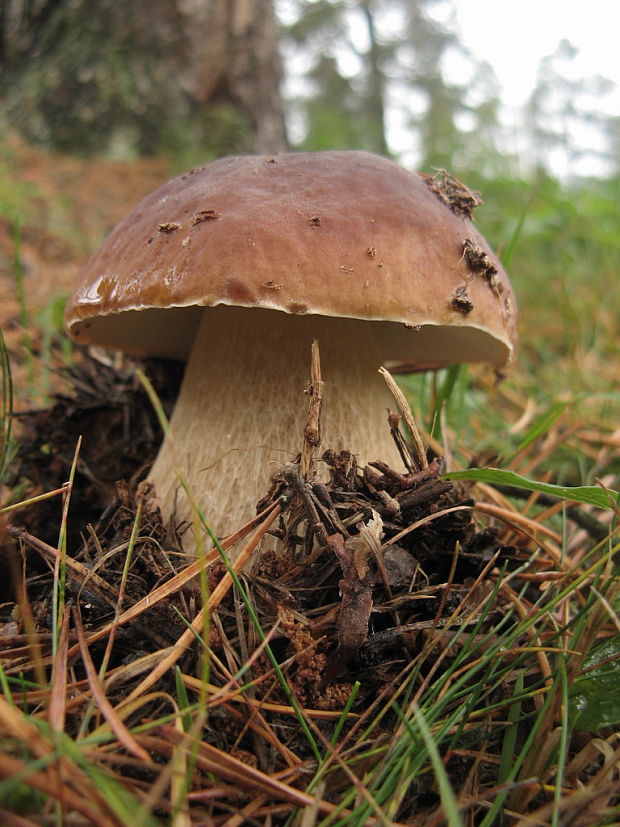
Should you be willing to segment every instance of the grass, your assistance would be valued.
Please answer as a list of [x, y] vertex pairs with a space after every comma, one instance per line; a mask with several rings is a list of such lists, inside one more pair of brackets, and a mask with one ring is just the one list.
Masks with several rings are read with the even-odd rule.
[[[406, 628], [409, 658], [381, 657], [335, 685], [340, 692], [331, 708], [319, 708], [300, 696], [299, 670], [313, 668], [316, 643], [304, 634], [310, 621], [324, 630], [336, 603], [318, 601], [304, 619], [298, 597], [312, 591], [299, 567], [256, 580], [243, 568], [277, 518], [277, 507], [237, 537], [242, 552], [232, 561], [226, 538], [188, 564], [171, 553], [166, 535], [157, 533], [146, 492], [129, 495], [117, 512], [118, 531], [106, 534], [87, 529], [93, 559], [68, 542], [79, 449], [61, 490], [29, 492], [16, 503], [13, 492], [12, 376], [1, 338], [0, 483], [5, 479], [0, 531], [26, 507], [32, 512], [52, 498], [62, 501], [56, 546], [12, 528], [29, 561], [25, 569], [15, 559], [15, 593], [0, 636], [0, 820], [8, 824], [189, 825], [201, 824], [374, 825], [613, 824], [619, 822], [620, 703], [615, 692], [620, 677], [618, 448], [617, 427], [620, 398], [613, 379], [617, 328], [619, 243], [610, 201], [619, 182], [595, 182], [578, 196], [545, 179], [538, 182], [467, 182], [484, 189], [491, 209], [478, 221], [490, 238], [505, 238], [522, 310], [524, 341], [520, 366], [498, 387], [481, 371], [462, 368], [403, 380], [426, 444], [446, 457], [454, 483], [462, 486], [477, 531], [493, 531], [497, 541], [475, 574], [465, 579], [458, 574], [468, 552], [456, 542], [450, 567], [440, 584], [416, 582], [418, 604], [391, 601], [375, 585], [376, 631]], [[35, 344], [54, 334], [50, 311], [42, 330], [30, 330]], [[434, 523], [429, 513], [409, 533], [413, 543]], [[51, 371], [53, 347], [40, 350]], [[46, 595], [54, 595], [48, 625]]]

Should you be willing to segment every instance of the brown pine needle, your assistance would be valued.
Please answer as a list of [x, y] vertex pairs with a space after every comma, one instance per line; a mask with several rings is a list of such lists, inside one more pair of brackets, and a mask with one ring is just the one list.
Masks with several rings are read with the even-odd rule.
[[[81, 813], [99, 827], [117, 827], [117, 822], [111, 819], [100, 810], [94, 809], [88, 804], [96, 802], [105, 810], [105, 804], [97, 788], [87, 776], [67, 759], [60, 757], [44, 771], [31, 771], [26, 762], [16, 758], [4, 750], [0, 755], [0, 777], [10, 778], [17, 773], [22, 773], [28, 780], [28, 784]], [[4, 735], [8, 734], [19, 743], [27, 746], [29, 751], [37, 758], [48, 759], [56, 752], [56, 745], [49, 742], [35, 724], [17, 708], [10, 705], [0, 695], [0, 726]]]
[[37, 823], [4, 809], [0, 809], [0, 823], [4, 825], [4, 827], [38, 827]]
[[[225, 702], [252, 703], [252, 699], [247, 698], [241, 688], [233, 689], [223, 698], [218, 698], [222, 691], [220, 687], [208, 685], [209, 692], [215, 696], [217, 704]], [[311, 709], [304, 707], [304, 715], [318, 720], [335, 721], [341, 718], [342, 710], [329, 710]], [[286, 715], [295, 716], [296, 712], [292, 706], [284, 704], [265, 701], [254, 702], [263, 710]], [[200, 689], [200, 680], [190, 675], [183, 674], [183, 680], [186, 686], [196, 691]], [[358, 713], [349, 713], [349, 718], [358, 718]]]
[[[190, 563], [186, 567], [131, 606], [116, 619], [103, 626], [95, 632], [89, 634], [86, 641], [90, 644], [109, 635], [112, 629], [125, 624], [136, 618], [142, 613], [176, 593], [185, 585], [193, 580], [199, 575], [202, 568], [211, 564], [220, 558], [217, 549], [212, 549], [201, 558]], [[273, 510], [275, 505], [271, 505], [237, 531], [225, 538], [219, 543], [224, 550], [232, 547]], [[73, 654], [74, 649], [69, 652]]]
[[113, 815], [104, 813], [99, 809], [92, 806], [95, 800], [101, 803], [94, 795], [94, 789], [87, 792], [80, 790], [76, 792], [68, 782], [61, 784], [52, 768], [42, 771], [30, 770], [26, 762], [5, 753], [0, 756], [0, 777], [7, 778], [20, 774], [27, 778], [30, 787], [43, 793], [52, 799], [62, 801], [67, 809], [74, 810], [85, 818], [88, 824], [94, 827], [118, 827], [119, 822]]
[[91, 691], [100, 711], [106, 719], [115, 735], [128, 752], [150, 764], [150, 756], [136, 741], [124, 724], [116, 714], [112, 705], [108, 699], [100, 682], [87, 645], [79, 611], [74, 610], [74, 620], [84, 666], [86, 670]]
[[70, 612], [70, 608], [66, 605], [63, 616], [59, 640], [53, 664], [51, 687], [49, 702], [48, 719], [51, 727], [59, 732], [64, 732], [66, 710], [67, 692], [67, 659]]
[[560, 535], [555, 531], [531, 518], [524, 515], [515, 509], [506, 509], [486, 503], [477, 502], [473, 507], [475, 511], [495, 517], [504, 521], [512, 525], [525, 526], [534, 534], [538, 532], [550, 538], [556, 543], [561, 543], [562, 539]]
[[[280, 781], [273, 775], [268, 775], [207, 743], [201, 741], [197, 746], [196, 766], [200, 769], [232, 783], [243, 789], [251, 788], [262, 794], [303, 807], [312, 805], [316, 798]], [[149, 750], [170, 756], [175, 744], [180, 743], [184, 737], [173, 726], [165, 725], [159, 728], [161, 737], [139, 735], [139, 739]], [[336, 805], [323, 800], [319, 804], [319, 812], [328, 814], [336, 809]], [[348, 811], [340, 810], [345, 816]]]

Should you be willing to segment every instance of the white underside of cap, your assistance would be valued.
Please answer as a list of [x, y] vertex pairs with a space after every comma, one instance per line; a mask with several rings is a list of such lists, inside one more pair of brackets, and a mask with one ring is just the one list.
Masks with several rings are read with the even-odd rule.
[[[238, 308], [222, 303], [216, 307], [206, 308], [194, 305], [180, 305], [164, 309], [148, 307], [140, 307], [117, 314], [102, 315], [83, 321], [69, 321], [70, 331], [77, 341], [85, 344], [93, 343], [139, 355], [159, 356], [164, 358], [187, 359], [202, 316], [214, 320], [222, 314], [233, 312], [268, 314], [275, 312], [280, 316], [289, 316], [296, 319], [312, 318], [313, 314], [289, 314], [274, 306]], [[469, 323], [446, 325], [439, 325], [431, 319], [421, 319], [420, 324], [413, 327], [404, 323], [377, 319], [352, 319], [362, 325], [370, 323], [380, 328], [384, 351], [383, 361], [395, 361], [416, 364], [419, 369], [436, 368], [462, 362], [484, 362], [500, 367], [510, 360], [512, 355], [506, 343], [498, 339], [492, 332]]]

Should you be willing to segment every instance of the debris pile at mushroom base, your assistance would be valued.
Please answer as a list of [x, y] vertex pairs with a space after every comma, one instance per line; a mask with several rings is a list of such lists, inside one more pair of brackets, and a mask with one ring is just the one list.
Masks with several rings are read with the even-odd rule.
[[291, 653], [298, 647], [297, 636], [305, 639], [303, 667], [293, 661], [291, 673], [296, 694], [308, 707], [331, 708], [334, 691], [342, 698], [340, 682], [363, 678], [366, 689], [381, 674], [381, 683], [394, 676], [424, 644], [424, 630], [429, 620], [437, 620], [438, 597], [451, 579], [453, 592], [445, 610], [448, 615], [458, 600], [500, 550], [494, 531], [476, 529], [471, 516], [472, 501], [439, 477], [441, 463], [435, 459], [427, 470], [403, 475], [380, 461], [359, 469], [350, 452], [328, 452], [323, 456], [331, 471], [329, 483], [303, 481], [296, 464], [283, 469], [281, 495], [291, 503], [274, 531], [280, 550], [260, 556], [255, 565], [256, 576], [248, 580], [270, 629], [279, 618]]

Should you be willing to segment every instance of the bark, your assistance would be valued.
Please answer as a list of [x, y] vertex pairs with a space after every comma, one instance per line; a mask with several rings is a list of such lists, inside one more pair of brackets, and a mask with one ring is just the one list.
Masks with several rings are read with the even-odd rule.
[[105, 150], [120, 130], [134, 141], [139, 152], [158, 151], [167, 139], [192, 136], [195, 143], [213, 154], [235, 151], [279, 152], [287, 148], [280, 89], [282, 71], [278, 49], [279, 33], [272, 0], [126, 0], [4, 0], [0, 5], [0, 104], [10, 124], [20, 126], [26, 137], [63, 149]]
[[278, 47], [278, 29], [272, 0], [184, 0], [177, 0], [177, 7], [182, 17], [186, 48], [186, 58], [181, 80], [185, 88], [196, 101], [205, 102], [211, 99], [225, 99], [249, 115], [254, 137], [254, 150], [263, 153], [285, 151], [287, 145], [280, 91], [282, 72]]

